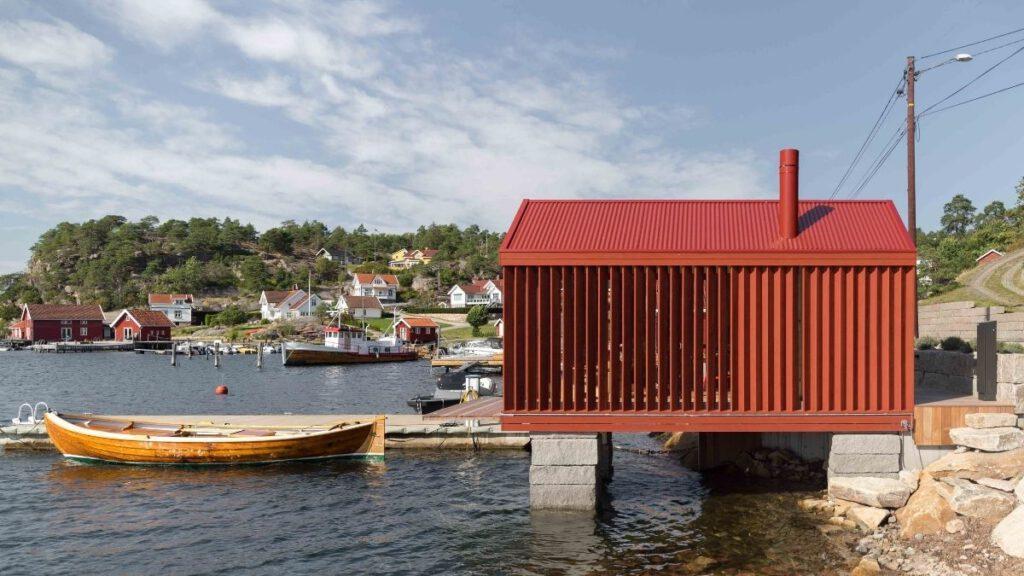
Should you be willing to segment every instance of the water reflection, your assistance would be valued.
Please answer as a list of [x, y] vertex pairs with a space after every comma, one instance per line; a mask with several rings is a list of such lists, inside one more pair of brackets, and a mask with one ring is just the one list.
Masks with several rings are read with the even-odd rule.
[[586, 574], [597, 568], [609, 551], [609, 547], [598, 532], [598, 520], [593, 513], [534, 510], [530, 512], [530, 524], [529, 557], [539, 560], [535, 567], [536, 573]]

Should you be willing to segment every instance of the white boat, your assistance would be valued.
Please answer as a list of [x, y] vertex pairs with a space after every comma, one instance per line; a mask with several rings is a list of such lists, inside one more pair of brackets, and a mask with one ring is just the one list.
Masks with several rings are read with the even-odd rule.
[[461, 357], [492, 357], [503, 353], [503, 347], [501, 339], [495, 338], [490, 339], [470, 341], [454, 345], [449, 351], [449, 355]]
[[419, 359], [416, 350], [395, 336], [386, 336], [375, 340], [368, 338], [364, 329], [338, 324], [340, 325], [324, 327], [324, 345], [287, 341], [282, 344], [282, 362], [285, 366], [298, 365], [322, 365], [408, 361], [413, 361]]

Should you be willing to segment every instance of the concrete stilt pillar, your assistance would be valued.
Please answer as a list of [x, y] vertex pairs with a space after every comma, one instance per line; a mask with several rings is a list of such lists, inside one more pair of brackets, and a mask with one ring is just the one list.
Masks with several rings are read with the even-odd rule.
[[612, 449], [610, 433], [588, 433], [574, 434], [552, 433], [533, 433], [531, 437], [530, 504], [532, 509], [544, 509], [594, 511], [598, 509], [605, 494], [605, 486], [612, 473]]

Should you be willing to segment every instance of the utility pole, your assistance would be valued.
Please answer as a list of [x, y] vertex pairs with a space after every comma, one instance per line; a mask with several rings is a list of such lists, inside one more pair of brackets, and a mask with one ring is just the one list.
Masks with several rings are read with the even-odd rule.
[[908, 55], [905, 75], [906, 83], [907, 113], [907, 196], [908, 208], [907, 212], [908, 228], [913, 242], [916, 247], [916, 179], [915, 146], [916, 121], [915, 114], [915, 97], [914, 92], [916, 76], [915, 63], [915, 57]]
[[[907, 216], [909, 232], [914, 246], [916, 247], [916, 171], [915, 136], [916, 128], [915, 95], [914, 91], [916, 78], [915, 61], [915, 56], [908, 56], [905, 77], [906, 82], [907, 114], [907, 197], [908, 205]], [[914, 309], [914, 330], [913, 334], [915, 338], [919, 336], [918, 301], [918, 288], [915, 275], [915, 279], [913, 287]]]

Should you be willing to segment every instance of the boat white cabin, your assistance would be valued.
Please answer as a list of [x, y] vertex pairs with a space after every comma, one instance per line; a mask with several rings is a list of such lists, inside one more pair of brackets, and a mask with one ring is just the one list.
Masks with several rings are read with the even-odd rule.
[[370, 355], [401, 352], [406, 351], [403, 341], [394, 336], [371, 340], [367, 338], [365, 330], [345, 325], [332, 325], [324, 328], [324, 347], [333, 348], [343, 352], [366, 355]]

